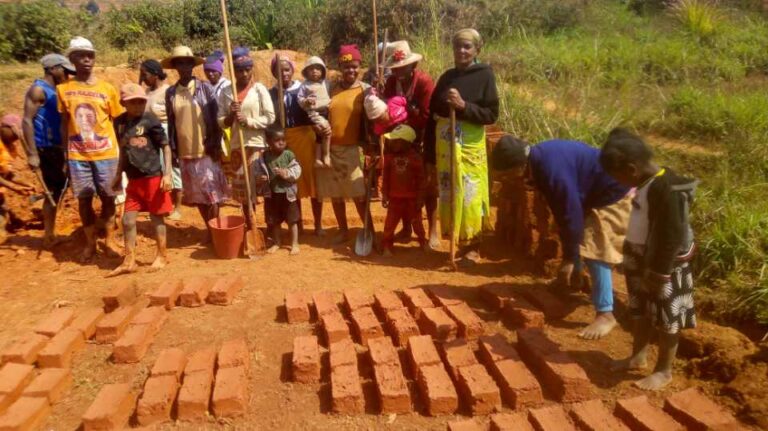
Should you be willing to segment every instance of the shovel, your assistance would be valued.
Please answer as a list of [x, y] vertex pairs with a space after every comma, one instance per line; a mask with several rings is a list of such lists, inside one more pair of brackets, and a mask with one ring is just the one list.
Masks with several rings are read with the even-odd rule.
[[370, 216], [370, 206], [374, 176], [372, 171], [378, 161], [378, 157], [371, 161], [371, 167], [369, 170], [369, 178], [366, 185], [367, 189], [366, 193], [365, 210], [364, 226], [363, 230], [358, 233], [355, 243], [355, 254], [362, 257], [370, 255], [373, 245], [373, 236], [369, 222]]

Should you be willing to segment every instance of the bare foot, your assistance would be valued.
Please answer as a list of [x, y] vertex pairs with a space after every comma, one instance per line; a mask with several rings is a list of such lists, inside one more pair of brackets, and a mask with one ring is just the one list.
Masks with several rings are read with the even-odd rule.
[[176, 209], [168, 215], [167, 219], [170, 220], [174, 221], [178, 221], [182, 219], [182, 216], [179, 210], [177, 209]]
[[80, 263], [87, 263], [91, 261], [96, 253], [96, 249], [94, 244], [94, 246], [86, 246], [79, 258]]
[[670, 383], [672, 379], [671, 373], [659, 371], [633, 383], [634, 385], [640, 389], [654, 391], [662, 389]]
[[437, 251], [440, 250], [441, 246], [441, 242], [439, 236], [435, 235], [430, 237], [429, 242], [429, 247], [433, 250]]
[[620, 371], [626, 371], [641, 370], [647, 368], [647, 359], [644, 357], [633, 356], [628, 358], [621, 360], [614, 361], [611, 367], [611, 371], [617, 372]]
[[327, 155], [323, 157], [322, 163], [325, 167], [330, 168], [332, 167], [331, 159], [329, 155]]
[[267, 249], [267, 253], [272, 254], [276, 253], [280, 248], [281, 247], [277, 245], [273, 245]]
[[321, 168], [325, 167], [325, 166], [322, 160], [318, 159], [319, 160], [315, 160], [315, 167], [317, 168]]
[[154, 260], [150, 267], [152, 271], [156, 271], [161, 269], [165, 267], [168, 263], [168, 259], [164, 256], [158, 255]]
[[382, 253], [384, 257], [391, 257], [393, 254], [391, 249], [389, 248], [384, 248], [383, 253]]
[[134, 260], [127, 260], [117, 268], [108, 274], [107, 277], [112, 277], [124, 274], [132, 273], [137, 271], [137, 266]]
[[578, 334], [581, 338], [589, 340], [597, 340], [608, 334], [618, 324], [612, 313], [602, 313], [597, 315], [594, 321]]
[[299, 245], [293, 245], [290, 250], [289, 255], [293, 256], [294, 255], [298, 255], [300, 251], [300, 249]]

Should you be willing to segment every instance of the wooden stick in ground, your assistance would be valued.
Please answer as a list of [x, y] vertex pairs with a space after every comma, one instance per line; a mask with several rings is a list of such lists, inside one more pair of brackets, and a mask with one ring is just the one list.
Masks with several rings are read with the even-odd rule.
[[377, 79], [379, 76], [379, 59], [378, 36], [378, 28], [377, 13], [376, 0], [372, 0], [373, 27], [373, 34], [375, 51], [374, 54], [374, 63], [376, 66], [376, 71]]
[[279, 53], [275, 53], [275, 62], [277, 70], [277, 77], [278, 103], [281, 125], [284, 129], [286, 124], [285, 111], [284, 92], [284, 88], [282, 78], [282, 67]]
[[[252, 198], [252, 192], [250, 184], [250, 173], [248, 167], [248, 161], [242, 129], [239, 125], [238, 128], [238, 133], [244, 178], [245, 182], [247, 204], [249, 209], [248, 214], [243, 214], [248, 217], [251, 228], [249, 235], [251, 237], [253, 249], [248, 251], [249, 256], [253, 256], [264, 253], [266, 249], [264, 238], [261, 232], [256, 226], [255, 213], [255, 209]], [[235, 74], [231, 43], [229, 32], [226, 4], [226, 0], [220, 0], [220, 4], [223, 23], [227, 65], [232, 83], [232, 90], [233, 100], [238, 101], [237, 96], [237, 80]]]
[[456, 175], [457, 171], [456, 138], [456, 118], [455, 109], [451, 106], [449, 123], [450, 131], [450, 141], [449, 145], [450, 165], [449, 171], [450, 175], [450, 188], [449, 192], [450, 204], [450, 264], [455, 271], [457, 269], [456, 260], [456, 247], [457, 243], [456, 226], [456, 215], [457, 211], [456, 198], [456, 188], [457, 182]]

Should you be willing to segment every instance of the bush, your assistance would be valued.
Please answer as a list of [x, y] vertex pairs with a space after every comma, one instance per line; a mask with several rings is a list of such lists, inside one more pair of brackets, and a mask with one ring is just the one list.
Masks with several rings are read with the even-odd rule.
[[35, 0], [30, 2], [4, 4], [0, 5], [0, 22], [14, 24], [4, 26], [3, 35], [0, 39], [0, 60], [7, 61], [12, 59], [20, 61], [26, 61], [35, 60], [50, 52], [60, 52], [67, 44], [70, 37], [69, 29], [72, 28], [72, 23], [77, 21], [75, 12], [61, 6], [56, 0]]

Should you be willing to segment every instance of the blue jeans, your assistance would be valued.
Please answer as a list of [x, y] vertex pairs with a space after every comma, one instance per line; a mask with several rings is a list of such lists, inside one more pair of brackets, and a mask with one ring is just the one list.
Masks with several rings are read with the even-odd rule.
[[[584, 259], [590, 274], [592, 281], [592, 302], [596, 311], [599, 313], [613, 312], [613, 306], [612, 273], [611, 265], [601, 261], [588, 259]], [[576, 265], [576, 268], [579, 269], [580, 265]]]

